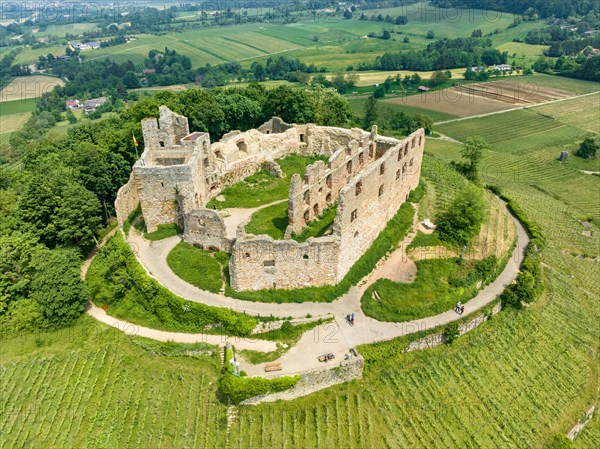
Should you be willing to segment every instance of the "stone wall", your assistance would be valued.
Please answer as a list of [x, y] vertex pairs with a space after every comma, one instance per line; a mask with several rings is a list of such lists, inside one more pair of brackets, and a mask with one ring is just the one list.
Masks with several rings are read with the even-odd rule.
[[184, 226], [184, 241], [207, 250], [213, 250], [231, 252], [233, 243], [231, 239], [227, 238], [226, 227], [223, 219], [219, 212], [211, 209], [196, 209], [185, 215]]
[[[406, 348], [405, 352], [412, 352], [418, 350], [429, 349], [440, 345], [446, 342], [446, 338], [444, 337], [443, 332], [438, 332], [429, 335], [421, 339], [411, 342]], [[459, 327], [459, 335], [462, 335], [476, 328], [490, 318], [484, 314], [479, 314], [470, 320], [460, 324]], [[502, 305], [499, 301], [492, 309], [491, 314], [492, 316], [498, 314], [502, 309]]]
[[[351, 140], [344, 146], [337, 148], [326, 164], [322, 161], [318, 161], [308, 166], [303, 180], [298, 174], [293, 177], [289, 194], [288, 203], [289, 232], [299, 234], [308, 222], [316, 219], [322, 215], [324, 209], [337, 202], [340, 191], [349, 181], [374, 160], [375, 155], [373, 142], [370, 138], [370, 134], [363, 131], [358, 140]], [[344, 130], [348, 133], [357, 134], [356, 132]]]
[[396, 214], [401, 205], [407, 200], [408, 195], [419, 183], [424, 144], [424, 130], [420, 129], [401, 141], [390, 140], [385, 142], [388, 147], [381, 157], [369, 165], [348, 183], [340, 192], [336, 218], [333, 231], [340, 236], [339, 274], [342, 278], [360, 257], [370, 246], [387, 224]]
[[275, 240], [269, 236], [263, 235], [258, 236], [246, 235], [238, 238], [234, 244], [230, 263], [231, 285], [234, 290], [254, 290], [276, 288], [290, 289], [307, 287], [315, 285], [331, 285], [337, 282], [338, 277], [336, 260], [339, 253], [339, 239], [334, 236], [323, 237], [316, 239], [311, 237], [307, 242], [301, 243], [291, 240]]
[[319, 369], [307, 372], [302, 374], [300, 379], [295, 386], [288, 390], [281, 392], [253, 397], [242, 402], [241, 405], [256, 405], [267, 402], [274, 402], [278, 400], [292, 400], [338, 384], [361, 379], [364, 367], [364, 359], [359, 354], [358, 357], [342, 362], [336, 367]]
[[124, 222], [137, 207], [140, 201], [139, 199], [137, 181], [133, 173], [131, 173], [128, 182], [119, 189], [115, 202], [115, 208], [119, 226], [123, 226]]

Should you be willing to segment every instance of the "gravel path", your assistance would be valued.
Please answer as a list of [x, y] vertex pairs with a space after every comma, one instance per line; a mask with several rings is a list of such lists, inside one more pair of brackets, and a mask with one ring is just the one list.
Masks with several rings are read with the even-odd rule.
[[[381, 322], [365, 316], [360, 307], [360, 300], [367, 287], [376, 280], [395, 271], [409, 273], [411, 261], [406, 257], [405, 250], [416, 234], [413, 230], [399, 246], [398, 250], [383, 261], [358, 285], [353, 287], [344, 295], [332, 303], [264, 303], [244, 301], [204, 291], [184, 281], [172, 272], [166, 261], [167, 255], [181, 239], [177, 236], [158, 241], [148, 241], [133, 230], [127, 238], [141, 264], [151, 276], [175, 294], [189, 300], [215, 306], [228, 307], [236, 311], [252, 314], [303, 317], [309, 314], [314, 316], [334, 314], [335, 322], [322, 325], [303, 335], [298, 343], [279, 359], [284, 369], [266, 376], [297, 373], [324, 366], [316, 360], [319, 355], [330, 352], [336, 355], [336, 364], [349, 349], [358, 345], [388, 340], [441, 326], [473, 313], [490, 303], [516, 278], [529, 239], [522, 225], [511, 215], [517, 229], [517, 244], [508, 264], [496, 280], [485, 287], [472, 299], [465, 304], [464, 314], [459, 316], [452, 310], [434, 316], [408, 322], [398, 323]], [[218, 344], [224, 344], [227, 337], [167, 332], [136, 326], [136, 335], [164, 341], [168, 340], [185, 343], [220, 339]], [[126, 331], [132, 324], [110, 317], [101, 309], [91, 307], [87, 313], [103, 322]], [[271, 351], [275, 349], [274, 342], [253, 341], [243, 339], [238, 342], [232, 341], [239, 349], [250, 349], [260, 351]], [[264, 374], [261, 366], [253, 366], [243, 362], [242, 367], [249, 375]], [[344, 317], [352, 311], [356, 314], [355, 326], [349, 326]]]

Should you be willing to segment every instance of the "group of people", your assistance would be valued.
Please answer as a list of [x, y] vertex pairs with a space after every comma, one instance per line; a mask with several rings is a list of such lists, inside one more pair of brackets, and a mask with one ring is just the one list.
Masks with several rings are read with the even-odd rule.
[[460, 301], [456, 304], [455, 308], [455, 312], [459, 314], [460, 315], [462, 315], [464, 311], [464, 305], [462, 305]]
[[346, 318], [350, 325], [354, 325], [355, 315], [355, 314], [353, 311], [352, 313], [347, 315]]

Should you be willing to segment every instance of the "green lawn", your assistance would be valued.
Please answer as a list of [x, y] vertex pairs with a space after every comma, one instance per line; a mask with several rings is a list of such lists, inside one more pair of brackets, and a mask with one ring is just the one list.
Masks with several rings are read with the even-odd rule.
[[178, 276], [187, 282], [201, 289], [218, 293], [223, 286], [222, 271], [220, 260], [227, 262], [228, 256], [225, 252], [218, 256], [214, 253], [198, 248], [184, 242], [179, 242], [171, 251], [167, 257], [167, 262], [172, 271]]
[[304, 177], [306, 166], [311, 164], [318, 160], [327, 160], [327, 158], [322, 156], [302, 156], [295, 154], [291, 154], [284, 158], [276, 161], [280, 166], [285, 176], [281, 178], [276, 177], [265, 171], [259, 171], [240, 182], [226, 188], [220, 193], [226, 201], [219, 201], [215, 198], [210, 200], [207, 207], [211, 208], [215, 206], [220, 209], [232, 207], [245, 208], [252, 208], [287, 198], [292, 175], [297, 173]]
[[280, 203], [264, 208], [254, 213], [245, 228], [246, 232], [251, 234], [258, 235], [266, 234], [277, 240], [284, 238], [285, 232], [288, 225], [288, 203], [285, 201]]
[[[266, 234], [277, 240], [284, 238], [285, 232], [288, 225], [288, 202], [283, 202], [262, 209], [254, 213], [246, 226], [246, 232], [256, 235]], [[323, 211], [323, 216], [308, 223], [301, 233], [297, 235], [292, 235], [293, 239], [299, 242], [303, 242], [312, 237], [318, 237], [323, 235], [331, 226], [335, 220], [337, 208], [334, 204]]]
[[[387, 279], [380, 279], [366, 290], [361, 300], [361, 306], [366, 315], [377, 320], [398, 322], [409, 321], [439, 314], [453, 308], [458, 301], [465, 302], [472, 298], [477, 292], [476, 285], [483, 278], [475, 273], [478, 262], [474, 261], [464, 261], [460, 264], [458, 259], [434, 259], [417, 261], [417, 277], [413, 283], [397, 283]], [[374, 298], [374, 292], [378, 294], [380, 299]]]

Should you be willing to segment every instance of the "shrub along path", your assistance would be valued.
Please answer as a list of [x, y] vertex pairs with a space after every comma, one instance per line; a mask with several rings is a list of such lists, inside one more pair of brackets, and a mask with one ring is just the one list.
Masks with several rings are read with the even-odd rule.
[[[166, 261], [167, 255], [181, 239], [177, 236], [158, 241], [148, 241], [136, 232], [130, 233], [128, 240], [142, 266], [164, 286], [183, 298], [215, 306], [228, 307], [236, 311], [254, 314], [298, 317], [333, 314], [336, 321], [316, 327], [313, 331], [305, 333], [297, 344], [278, 360], [284, 369], [269, 375], [273, 376], [303, 372], [324, 365], [316, 360], [319, 355], [330, 352], [336, 354], [336, 363], [352, 347], [391, 339], [444, 325], [475, 312], [493, 301], [517, 276], [529, 238], [521, 224], [511, 215], [517, 227], [517, 245], [509, 262], [497, 279], [484, 288], [472, 299], [465, 304], [465, 311], [462, 317], [451, 310], [435, 316], [408, 322], [396, 323], [380, 322], [365, 316], [360, 307], [360, 300], [367, 287], [383, 274], [395, 269], [407, 269], [399, 264], [406, 260], [405, 249], [415, 236], [414, 229], [400, 244], [397, 251], [384, 260], [358, 285], [353, 286], [350, 291], [332, 303], [289, 303], [277, 304], [244, 301], [204, 291], [184, 281], [172, 272]], [[148, 328], [136, 327], [136, 335], [150, 338], [171, 340], [177, 342], [204, 341], [205, 336], [201, 334], [186, 334], [157, 331]], [[239, 349], [249, 349], [261, 351], [271, 351], [260, 342], [249, 341], [245, 339], [230, 339]], [[89, 309], [88, 313], [108, 324], [123, 330], [123, 323], [105, 314], [103, 310]], [[261, 366], [243, 364], [242, 368], [250, 375], [265, 375]], [[344, 317], [352, 312], [356, 315], [355, 326], [349, 326]], [[224, 344], [226, 337], [214, 336]]]

